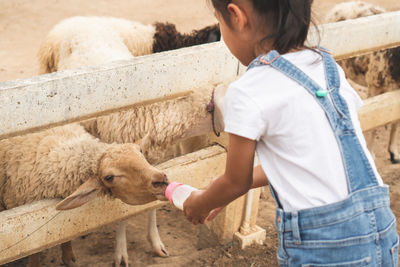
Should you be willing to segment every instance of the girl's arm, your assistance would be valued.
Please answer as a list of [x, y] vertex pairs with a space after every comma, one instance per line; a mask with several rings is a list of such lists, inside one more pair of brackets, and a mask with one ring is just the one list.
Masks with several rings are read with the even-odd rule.
[[266, 175], [261, 167], [261, 165], [257, 165], [259, 166], [254, 167], [253, 172], [253, 183], [251, 187], [252, 189], [268, 185], [268, 179]]
[[[253, 170], [253, 183], [251, 187], [252, 189], [267, 185], [268, 183], [267, 177], [266, 176], [260, 165], [257, 165]], [[221, 211], [225, 206], [222, 206], [211, 211], [208, 217], [207, 216], [207, 221], [210, 221], [214, 219]]]
[[[256, 141], [252, 140], [233, 134], [229, 134], [229, 141], [225, 173], [219, 177], [205, 190], [194, 191], [184, 204], [184, 213], [188, 220], [195, 224], [203, 223], [212, 209], [225, 206], [232, 201], [246, 193], [253, 185], [253, 166]], [[255, 181], [255, 185], [259, 186], [267, 183], [266, 177], [261, 168], [255, 168], [255, 174], [257, 174]]]

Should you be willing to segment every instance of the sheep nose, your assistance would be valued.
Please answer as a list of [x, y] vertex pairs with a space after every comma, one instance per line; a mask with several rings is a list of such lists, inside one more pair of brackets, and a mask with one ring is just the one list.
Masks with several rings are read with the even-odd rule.
[[166, 174], [161, 172], [159, 173], [157, 173], [152, 176], [152, 186], [156, 188], [167, 186], [168, 186], [169, 182]]

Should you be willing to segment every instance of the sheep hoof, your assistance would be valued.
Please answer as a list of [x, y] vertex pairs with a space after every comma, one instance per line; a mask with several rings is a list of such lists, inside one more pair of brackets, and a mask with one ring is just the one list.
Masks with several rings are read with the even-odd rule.
[[121, 266], [128, 267], [129, 265], [127, 257], [126, 259], [125, 256], [121, 256], [123, 257], [120, 257], [120, 259], [116, 259], [114, 263], [114, 265], [115, 267], [119, 267]]
[[129, 264], [125, 259], [121, 259], [121, 261], [117, 263], [116, 261], [114, 264], [114, 266], [117, 267], [122, 267], [120, 266], [124, 267], [128, 267], [129, 265]]
[[154, 251], [158, 256], [163, 257], [168, 257], [169, 255], [169, 254], [165, 247], [163, 243], [161, 243], [160, 242], [159, 247], [154, 248]]
[[128, 259], [128, 255], [125, 253], [117, 255], [116, 254], [114, 261], [114, 265], [115, 267], [119, 267], [122, 266], [127, 267], [129, 266]]
[[400, 163], [400, 159], [397, 159], [395, 154], [393, 152], [389, 151], [390, 155], [390, 159], [392, 163], [392, 164], [396, 164]]
[[70, 241], [62, 244], [61, 243], [62, 255], [62, 260], [63, 264], [69, 267], [77, 266], [75, 264], [76, 258], [74, 253], [72, 249], [72, 245]]
[[75, 261], [76, 263], [76, 259], [74, 255], [70, 256], [72, 257], [64, 257], [63, 255], [62, 259], [62, 263], [66, 266], [68, 267], [72, 267], [76, 266]]

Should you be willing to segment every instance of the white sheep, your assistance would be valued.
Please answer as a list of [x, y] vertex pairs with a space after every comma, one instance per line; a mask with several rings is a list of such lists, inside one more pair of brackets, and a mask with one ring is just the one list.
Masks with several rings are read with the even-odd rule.
[[78, 17], [67, 18], [53, 27], [40, 47], [38, 54], [40, 66], [40, 74], [52, 72], [59, 70], [70, 69], [85, 66], [96, 65], [118, 60], [126, 60], [138, 56], [200, 44], [217, 41], [220, 40], [221, 34], [217, 25], [208, 26], [188, 34], [179, 33], [176, 29], [174, 24], [166, 23], [157, 23], [153, 25], [145, 25], [139, 22], [119, 18], [107, 17]]
[[[112, 61], [133, 59], [133, 57], [168, 50], [219, 40], [221, 35], [217, 25], [209, 26], [189, 34], [180, 34], [172, 23], [157, 23], [153, 25], [144, 25], [140, 23], [123, 19], [107, 17], [74, 17], [65, 20], [56, 25], [48, 34], [39, 51], [40, 73], [44, 73], [80, 67], [107, 63]], [[204, 147], [209, 141], [204, 137], [191, 138], [181, 141], [187, 136], [183, 133], [202, 119], [206, 117], [205, 107], [211, 95], [211, 90], [194, 95], [187, 98], [140, 108], [89, 121], [84, 124], [87, 130], [105, 142], [117, 142], [122, 143], [139, 139], [147, 133], [151, 133], [152, 144], [147, 154], [149, 162], [154, 163]], [[153, 210], [148, 212], [148, 237], [155, 252], [161, 256], [169, 256], [160, 238], [156, 224], [156, 212]], [[126, 222], [120, 222], [117, 228], [116, 240], [115, 263], [117, 267], [122, 263], [128, 264], [125, 231]], [[177, 125], [184, 119], [179, 112], [193, 112], [188, 105], [197, 104], [192, 122], [185, 126]], [[185, 128], [179, 135], [175, 129], [169, 128], [164, 124], [173, 121], [168, 126]], [[200, 102], [195, 103], [191, 100], [202, 97]], [[170, 117], [160, 116], [162, 111], [167, 113]], [[180, 144], [171, 145], [180, 139]], [[107, 129], [112, 124], [113, 130]], [[208, 117], [207, 123], [211, 122]]]
[[[136, 144], [106, 144], [91, 136], [80, 124], [72, 124], [64, 126], [57, 127], [36, 133], [0, 140], [0, 210], [8, 209], [38, 200], [52, 198], [65, 198], [55, 206], [60, 210], [71, 209], [81, 206], [95, 197], [99, 192], [118, 198], [129, 205], [141, 205], [158, 199], [165, 200], [164, 193], [168, 181], [165, 173], [150, 165], [140, 151], [142, 149]], [[29, 266], [39, 266], [39, 253], [30, 257]], [[69, 252], [63, 256], [72, 258], [63, 260], [68, 261], [74, 257], [71, 247], [67, 245], [63, 248]]]
[[379, 14], [387, 12], [384, 8], [377, 6], [367, 2], [361, 1], [350, 1], [348, 2], [344, 2], [336, 4], [326, 15], [326, 22], [337, 22], [352, 19]]
[[[400, 69], [399, 65], [400, 59], [400, 47], [378, 51], [371, 54], [338, 61], [346, 73], [347, 78], [359, 84], [357, 85], [353, 83], [363, 99], [400, 88]], [[327, 22], [334, 22], [349, 19], [353, 19], [365, 16], [378, 14], [386, 12], [384, 8], [361, 1], [351, 1], [338, 4], [327, 14]], [[388, 149], [392, 163], [400, 163], [400, 154], [398, 150], [398, 123], [392, 123], [389, 145]], [[374, 142], [376, 134], [376, 130], [372, 130], [368, 140], [368, 144], [372, 152], [374, 151]]]
[[[159, 162], [166, 157], [165, 151], [171, 150], [171, 145], [183, 139], [190, 140], [190, 137], [210, 133], [213, 129], [211, 115], [206, 111], [206, 107], [210, 100], [214, 86], [194, 90], [190, 95], [180, 98], [155, 103], [144, 106], [138, 106], [131, 109], [99, 117], [94, 120], [90, 120], [82, 123], [92, 134], [98, 137], [105, 142], [116, 142], [120, 143], [131, 142], [139, 139], [147, 133], [151, 133], [150, 137], [150, 144], [145, 153], [147, 159], [152, 163]], [[224, 128], [223, 119], [223, 98], [227, 87], [228, 82], [215, 87], [215, 93], [214, 97], [215, 105], [215, 129], [222, 132]], [[159, 237], [155, 217], [155, 210], [150, 211], [148, 226], [150, 230], [149, 237], [154, 249], [160, 248], [165, 251], [164, 247]], [[126, 252], [125, 227], [126, 223], [119, 223], [117, 234], [117, 242]], [[127, 254], [122, 254], [125, 263], [127, 266]]]
[[[180, 98], [172, 99], [143, 106], [138, 106], [131, 109], [99, 117], [94, 120], [90, 120], [82, 123], [93, 134], [105, 142], [112, 142], [123, 143], [141, 139], [145, 134], [150, 133], [149, 139], [150, 143], [145, 153], [147, 159], [151, 162], [159, 162], [161, 158], [166, 156], [164, 151], [171, 149], [171, 145], [183, 139], [202, 134], [209, 133], [212, 129], [212, 121], [210, 113], [206, 112], [206, 107], [210, 100], [214, 86], [194, 90], [190, 95]], [[222, 111], [223, 109], [223, 97], [227, 88], [227, 84], [221, 84], [215, 88], [215, 126], [217, 131], [222, 131], [224, 128]], [[164, 252], [164, 248], [157, 231], [154, 211], [150, 211], [148, 226], [151, 231], [149, 233], [149, 238], [153, 237], [152, 244], [154, 249], [161, 248]], [[122, 222], [119, 226], [117, 231], [117, 242], [123, 249], [126, 248], [124, 235], [126, 223]], [[118, 238], [123, 236], [123, 240]], [[127, 265], [127, 257], [125, 263]]]
[[[38, 53], [40, 74], [48, 73], [60, 70], [70, 69], [107, 63], [119, 60], [128, 60], [138, 56], [200, 44], [217, 41], [222, 37], [218, 25], [207, 26], [199, 30], [195, 30], [188, 34], [183, 34], [177, 31], [175, 25], [168, 23], [156, 23], [152, 25], [145, 25], [139, 22], [119, 18], [90, 16], [86, 17], [79, 16], [63, 20], [52, 28], [41, 45]], [[159, 160], [166, 159], [190, 152], [206, 146], [208, 142], [207, 137], [196, 137], [189, 140], [185, 140], [165, 151], [164, 155], [159, 155]], [[157, 254], [164, 253], [158, 250]]]

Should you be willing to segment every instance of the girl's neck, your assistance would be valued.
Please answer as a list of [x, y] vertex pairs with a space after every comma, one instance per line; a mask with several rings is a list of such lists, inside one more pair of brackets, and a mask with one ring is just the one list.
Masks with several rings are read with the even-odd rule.
[[[266, 54], [273, 50], [276, 50], [271, 47], [267, 48], [263, 48], [259, 47], [254, 50], [256, 51], [255, 53], [256, 57], [262, 54]], [[307, 49], [306, 47], [301, 47], [299, 48], [293, 48], [288, 51], [289, 52], [284, 53], [284, 54], [297, 52]]]

